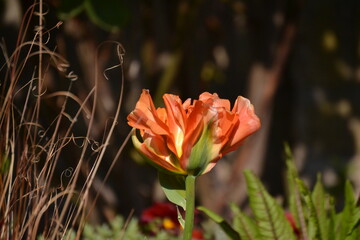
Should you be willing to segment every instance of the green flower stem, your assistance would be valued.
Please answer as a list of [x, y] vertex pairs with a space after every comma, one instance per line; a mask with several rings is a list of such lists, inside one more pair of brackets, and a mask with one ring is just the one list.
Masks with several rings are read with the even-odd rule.
[[194, 223], [194, 219], [195, 199], [195, 181], [196, 177], [191, 175], [187, 175], [189, 176], [186, 176], [185, 184], [186, 190], [186, 204], [185, 223], [183, 239], [186, 240], [191, 240], [192, 238], [192, 232]]

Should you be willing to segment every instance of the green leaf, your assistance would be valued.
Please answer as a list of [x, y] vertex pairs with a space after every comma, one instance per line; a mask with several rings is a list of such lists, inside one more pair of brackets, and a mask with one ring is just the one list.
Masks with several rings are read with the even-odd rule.
[[297, 181], [301, 195], [304, 200], [305, 205], [305, 209], [307, 209], [306, 216], [305, 214], [305, 219], [307, 219], [307, 233], [308, 239], [320, 239], [320, 228], [317, 216], [316, 210], [311, 197], [311, 193], [305, 185], [299, 178]]
[[253, 220], [249, 217], [244, 214], [235, 204], [231, 204], [231, 208], [233, 213], [235, 214], [233, 223], [233, 227], [239, 234], [241, 239], [244, 240], [255, 240], [259, 239], [259, 235], [258, 231], [257, 226]]
[[348, 235], [351, 235], [356, 229], [360, 229], [359, 227], [360, 225], [360, 209], [358, 206], [354, 211], [351, 221], [349, 228]]
[[282, 209], [276, 202], [267, 192], [257, 177], [253, 173], [248, 170], [245, 170], [244, 173], [247, 185], [248, 192], [250, 203], [251, 208], [255, 217], [256, 222], [257, 222], [261, 239], [267, 240], [288, 240], [295, 239], [295, 236], [289, 223], [286, 218]]
[[124, 26], [128, 19], [129, 19], [130, 13], [123, 0], [119, 0], [115, 1], [111, 0], [101, 0], [103, 1], [95, 0], [62, 0], [58, 9], [58, 14], [59, 18], [64, 20], [76, 16], [85, 10], [85, 11], [92, 22], [93, 22], [104, 29], [110, 31], [117, 31], [120, 27]]
[[[353, 189], [351, 183], [348, 181], [346, 181], [345, 188], [345, 204], [342, 212], [338, 214], [336, 224], [336, 229], [337, 233], [336, 238], [337, 240], [344, 239], [352, 239], [351, 237], [353, 224], [356, 220], [356, 202]], [[355, 223], [355, 227], [357, 224]]]
[[335, 228], [336, 214], [334, 201], [333, 197], [329, 197], [329, 212], [328, 227], [328, 234], [329, 240], [335, 240], [336, 233]]
[[345, 207], [349, 207], [352, 211], [354, 209], [356, 202], [354, 191], [351, 184], [349, 180], [347, 180], [345, 184]]
[[58, 10], [58, 15], [60, 19], [64, 20], [75, 16], [82, 12], [84, 9], [84, 1], [86, 0], [61, 0], [60, 3]]
[[181, 212], [177, 206], [177, 217], [178, 221], [184, 230], [185, 226], [185, 221], [183, 217]]
[[305, 239], [308, 239], [307, 234], [307, 228], [305, 218], [306, 212], [304, 209], [302, 195], [301, 197], [299, 186], [299, 182], [302, 186], [303, 182], [298, 178], [298, 173], [294, 164], [294, 160], [289, 145], [285, 144], [284, 148], [285, 148], [286, 161], [287, 169], [287, 180], [288, 202], [290, 211], [294, 218], [297, 226], [298, 226], [301, 232], [301, 236]]
[[232, 228], [230, 224], [225, 221], [222, 217], [210, 210], [202, 206], [200, 206], [196, 208], [204, 213], [221, 227], [222, 229], [227, 235], [230, 239], [235, 240], [240, 240], [239, 234]]
[[182, 207], [185, 211], [186, 209], [186, 199], [185, 180], [185, 176], [172, 174], [172, 175], [159, 172], [159, 180], [163, 190], [165, 194], [169, 201], [177, 205]]
[[116, 31], [126, 23], [130, 15], [128, 10], [124, 2], [120, 0], [115, 1], [111, 0], [101, 0], [103, 1], [95, 0], [85, 0], [85, 9], [90, 19], [95, 23], [106, 30], [111, 31]]
[[314, 188], [313, 192], [311, 195], [312, 201], [314, 205], [316, 215], [319, 228], [320, 238], [324, 240], [328, 240], [328, 228], [327, 215], [327, 211], [326, 206], [328, 206], [328, 199], [325, 194], [325, 192], [323, 186], [321, 182], [321, 175], [318, 175], [317, 181]]

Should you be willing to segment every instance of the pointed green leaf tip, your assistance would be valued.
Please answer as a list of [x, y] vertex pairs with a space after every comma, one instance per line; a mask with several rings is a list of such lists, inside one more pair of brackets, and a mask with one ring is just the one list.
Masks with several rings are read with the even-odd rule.
[[162, 187], [165, 194], [169, 201], [181, 207], [185, 210], [186, 210], [186, 201], [185, 180], [185, 176], [179, 175], [170, 174], [166, 174], [161, 172], [159, 172], [159, 180], [160, 184]]
[[282, 209], [276, 202], [267, 192], [263, 186], [258, 178], [249, 170], [245, 170], [244, 173], [247, 185], [248, 192], [250, 204], [253, 213], [256, 221], [258, 225], [260, 235], [260, 239], [267, 240], [289, 240], [296, 239], [291, 227], [289, 223], [286, 218]]
[[329, 206], [329, 198], [326, 194], [323, 186], [321, 182], [321, 176], [322, 175], [318, 174], [316, 183], [313, 191], [311, 195], [313, 205], [314, 205], [316, 215], [317, 219], [320, 237], [320, 239], [329, 239], [328, 236], [328, 226], [330, 222], [327, 221], [327, 213]]
[[185, 226], [185, 221], [183, 217], [181, 212], [180, 211], [178, 207], [177, 208], [177, 217], [178, 221], [182, 227], [183, 229]]
[[304, 182], [299, 179], [296, 179], [296, 182], [299, 188], [304, 204], [304, 209], [305, 219], [307, 219], [307, 235], [308, 239], [321, 239], [320, 230], [319, 220], [317, 215], [316, 208], [314, 204], [312, 199], [311, 192], [308, 188], [304, 183]]
[[360, 208], [358, 205], [355, 210], [350, 224], [348, 234], [347, 232], [348, 237], [356, 236], [357, 237], [353, 239], [359, 239], [360, 237]]
[[289, 209], [296, 223], [296, 226], [298, 226], [301, 233], [302, 238], [305, 240], [309, 239], [307, 233], [308, 231], [305, 219], [306, 211], [306, 207], [302, 203], [302, 196], [300, 193], [300, 187], [304, 184], [298, 177], [298, 173], [294, 163], [294, 159], [289, 145], [286, 142], [284, 146], [286, 160], [287, 172], [287, 179], [288, 203]]
[[355, 239], [359, 239], [359, 231], [357, 231], [359, 227], [360, 222], [359, 215], [359, 206], [356, 206], [356, 201], [353, 188], [350, 181], [346, 181], [345, 188], [345, 204], [342, 212], [337, 215], [336, 228], [338, 230], [336, 240], [344, 239], [349, 240]]

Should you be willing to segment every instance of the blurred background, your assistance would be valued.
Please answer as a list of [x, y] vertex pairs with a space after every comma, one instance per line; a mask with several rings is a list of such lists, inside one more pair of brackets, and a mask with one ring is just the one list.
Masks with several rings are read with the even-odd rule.
[[[270, 193], [280, 197], [286, 189], [286, 180], [284, 176], [284, 143], [288, 143], [293, 150], [301, 176], [312, 184], [320, 172], [326, 185], [334, 194], [341, 194], [345, 178], [349, 176], [359, 191], [360, 183], [360, 2], [356, 0], [337, 1], [333, 0], [306, 1], [302, 0], [175, 0], [171, 1], [151, 0], [46, 0], [44, 7], [44, 24], [45, 28], [44, 41], [49, 49], [62, 55], [69, 62], [69, 68], [77, 78], [71, 87], [71, 92], [84, 100], [94, 83], [95, 76], [100, 78], [98, 106], [92, 135], [94, 139], [101, 139], [109, 121], [113, 118], [121, 88], [124, 80], [122, 108], [115, 135], [97, 176], [99, 182], [103, 179], [117, 152], [130, 130], [125, 118], [133, 109], [143, 88], [149, 89], [157, 106], [162, 104], [161, 96], [165, 93], [178, 94], [182, 99], [195, 98], [204, 91], [215, 92], [233, 102], [239, 94], [249, 98], [262, 122], [262, 129], [249, 138], [239, 150], [224, 157], [210, 173], [199, 178], [197, 202], [219, 213], [226, 213], [229, 201], [244, 204], [246, 197], [242, 172], [243, 168], [250, 168], [262, 178]], [[156, 170], [144, 163], [129, 142], [113, 168], [104, 188], [94, 182], [94, 191], [101, 192], [94, 215], [98, 219], [109, 218], [117, 214], [128, 215], [133, 208], [136, 215], [154, 202], [164, 200], [157, 178]], [[33, 39], [38, 20], [34, 15], [27, 29], [23, 28], [22, 19], [34, 2], [27, 0], [1, 0], [1, 50], [9, 56], [14, 51], [19, 31], [23, 31], [27, 40]], [[70, 80], [57, 73], [56, 67], [46, 69], [45, 81], [47, 93], [69, 90]], [[73, 165], [77, 158], [72, 151], [65, 151], [57, 169], [59, 176]], [[43, 124], [49, 123], [58, 112], [61, 103], [49, 100], [45, 106], [48, 115], [40, 117]], [[112, 69], [118, 62], [118, 54], [114, 41], [120, 43], [125, 51], [124, 60], [124, 78], [118, 68]], [[35, 63], [24, 70], [23, 76], [30, 76], [34, 69]], [[86, 127], [79, 126], [74, 130], [80, 135], [85, 135]]]

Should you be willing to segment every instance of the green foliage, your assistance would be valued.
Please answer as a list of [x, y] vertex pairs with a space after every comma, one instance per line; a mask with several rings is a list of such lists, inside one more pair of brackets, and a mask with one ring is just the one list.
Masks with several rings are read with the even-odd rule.
[[186, 209], [186, 201], [185, 180], [185, 176], [180, 175], [170, 174], [163, 173], [159, 171], [159, 181], [166, 196], [168, 200], [177, 205], [182, 207], [185, 211]]
[[[335, 201], [326, 191], [321, 181], [321, 175], [318, 175], [317, 181], [312, 192], [298, 176], [290, 149], [286, 147], [287, 182], [288, 186], [287, 197], [288, 210], [284, 210], [269, 194], [256, 176], [248, 170], [244, 171], [248, 192], [250, 207], [252, 212], [251, 216], [245, 215], [236, 205], [231, 205], [231, 209], [234, 215], [232, 226], [219, 216], [203, 207], [200, 208], [209, 218], [215, 221], [227, 234], [230, 239], [263, 240], [292, 239], [315, 240], [351, 240], [360, 239], [360, 207], [355, 197], [353, 187], [348, 180], [345, 185], [345, 199], [343, 208], [338, 214], [335, 210]], [[232, 235], [235, 230], [238, 234]]]
[[[177, 240], [181, 238], [173, 236], [165, 231], [161, 231], [154, 236], [147, 236], [143, 234], [139, 226], [138, 220], [133, 217], [127, 224], [122, 217], [118, 216], [111, 221], [110, 224], [105, 224], [96, 226], [94, 225], [86, 224], [83, 232], [81, 236], [81, 240], [118, 240], [122, 239], [131, 240], [138, 240], [142, 239], [153, 240]], [[65, 239], [72, 240], [76, 240], [76, 233], [72, 230], [66, 233]], [[38, 240], [42, 240], [46, 238], [43, 237], [39, 237]]]
[[[347, 181], [345, 185], [345, 204], [344, 208], [342, 212], [338, 214], [335, 223], [335, 229], [337, 229], [337, 237], [334, 239], [348, 239], [346, 240], [352, 239], [359, 239], [360, 235], [358, 235], [358, 231], [354, 231], [356, 227], [360, 223], [357, 214], [360, 209], [360, 208], [356, 206], [356, 199], [355, 201], [353, 190], [351, 185], [349, 181]], [[359, 237], [358, 238], [354, 238], [354, 235]]]
[[233, 222], [234, 229], [238, 232], [242, 240], [254, 240], [259, 239], [259, 233], [257, 227], [257, 226], [254, 220], [246, 215], [234, 204], [233, 205], [232, 203], [231, 208], [235, 216]]
[[62, 0], [59, 7], [58, 12], [59, 18], [64, 20], [78, 15], [84, 11], [92, 21], [99, 26], [106, 30], [112, 31], [116, 31], [125, 24], [128, 19], [130, 14], [124, 2], [120, 0], [115, 1], [109, 0], [104, 0], [100, 1], [96, 0]]
[[[231, 240], [289, 240], [293, 239], [314, 240], [353, 240], [360, 239], [360, 207], [351, 184], [348, 180], [344, 187], [345, 196], [343, 209], [337, 213], [335, 209], [335, 201], [326, 191], [321, 181], [321, 175], [318, 175], [317, 182], [311, 191], [298, 176], [292, 157], [291, 152], [287, 149], [286, 154], [288, 192], [287, 197], [287, 207], [283, 208], [266, 190], [259, 179], [250, 171], [244, 171], [252, 215], [246, 215], [235, 203], [230, 206], [234, 216], [231, 224], [214, 212], [201, 206], [197, 208], [211, 219], [222, 231], [214, 231], [213, 227], [209, 231], [212, 235], [205, 238], [208, 239], [223, 239], [227, 236]], [[135, 240], [139, 239], [158, 240], [176, 240], [180, 238], [158, 228], [155, 236], [145, 236], [140, 229], [138, 221], [134, 218], [126, 223], [122, 217], [117, 217], [108, 225], [96, 226], [86, 225], [81, 236], [82, 240], [120, 239]], [[185, 195], [185, 177], [178, 175], [167, 175], [159, 172], [159, 178], [162, 186], [169, 199], [179, 206], [185, 206], [186, 202]], [[77, 234], [73, 231], [68, 231], [65, 239], [73, 240]], [[216, 237], [216, 233], [226, 233], [220, 237]], [[183, 221], [181, 214], [179, 214], [181, 223]], [[45, 238], [39, 236], [40, 240]]]
[[259, 235], [260, 239], [288, 240], [296, 238], [292, 232], [291, 227], [289, 223], [285, 217], [284, 212], [280, 206], [267, 192], [263, 186], [260, 181], [254, 174], [247, 170], [244, 172], [246, 180], [249, 198], [250, 202], [250, 206], [253, 212], [256, 223], [257, 221]]
[[230, 225], [230, 224], [226, 222], [223, 218], [210, 210], [204, 207], [200, 206], [201, 207], [196, 208], [204, 213], [221, 227], [226, 234], [232, 239], [240, 240], [239, 235]]

